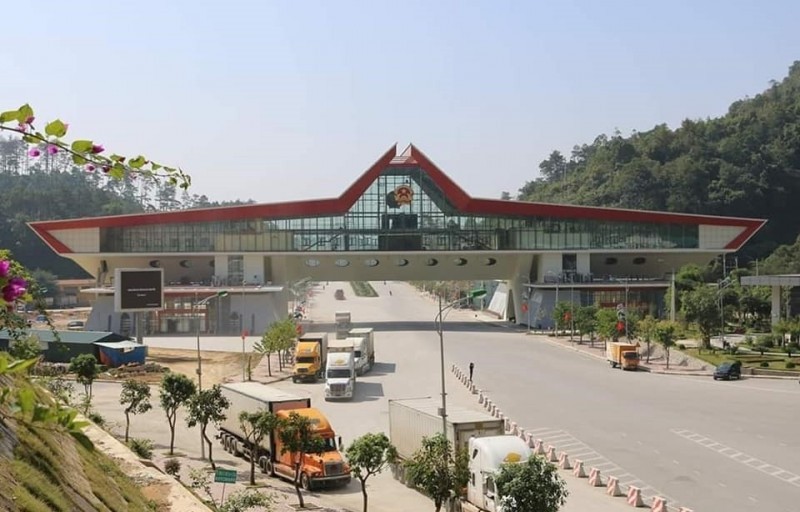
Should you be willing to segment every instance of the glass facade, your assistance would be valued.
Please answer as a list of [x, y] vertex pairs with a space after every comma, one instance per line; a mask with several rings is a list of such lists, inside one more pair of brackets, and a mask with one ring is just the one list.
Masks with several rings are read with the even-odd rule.
[[101, 228], [100, 253], [217, 252], [424, 251], [488, 250], [492, 251], [618, 249], [695, 249], [699, 243], [698, 225], [663, 224], [540, 217], [476, 215], [460, 215], [442, 191], [423, 170], [416, 166], [400, 167], [392, 166], [384, 170], [345, 215], [335, 216], [249, 219], [245, 220]]

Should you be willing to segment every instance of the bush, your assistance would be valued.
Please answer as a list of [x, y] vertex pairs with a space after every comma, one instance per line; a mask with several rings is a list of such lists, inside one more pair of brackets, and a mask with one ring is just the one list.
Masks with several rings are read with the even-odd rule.
[[729, 348], [729, 352], [731, 355], [735, 355], [738, 351], [739, 347], [735, 345], [730, 345]]
[[774, 336], [771, 334], [765, 334], [759, 336], [757, 340], [757, 345], [761, 346], [765, 348], [773, 348], [775, 345], [774, 340]]
[[748, 334], [748, 335], [745, 336], [743, 343], [744, 345], [751, 346], [754, 344], [754, 340], [753, 336]]
[[104, 417], [100, 414], [94, 411], [90, 410], [87, 415], [87, 418], [98, 426], [102, 428], [105, 426], [106, 422]]
[[793, 369], [797, 366], [796, 365], [795, 363], [791, 361], [787, 361], [785, 364], [785, 368], [788, 369]]
[[152, 440], [141, 438], [131, 438], [128, 444], [129, 448], [141, 458], [146, 459], [151, 459], [154, 444]]
[[181, 467], [181, 463], [178, 459], [173, 457], [166, 460], [164, 464], [164, 469], [167, 474], [174, 477], [179, 477]]
[[679, 344], [678, 343], [677, 348], [680, 350], [686, 350], [686, 348], [685, 344], [681, 344], [683, 343]]
[[768, 368], [769, 366], [769, 362], [765, 361], [763, 361], [760, 363], [760, 367], [764, 368]]

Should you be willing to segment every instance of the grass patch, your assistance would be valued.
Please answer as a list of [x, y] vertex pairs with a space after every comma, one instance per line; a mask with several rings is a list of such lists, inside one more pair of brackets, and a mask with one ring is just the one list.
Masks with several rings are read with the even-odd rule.
[[355, 295], [359, 297], [378, 297], [378, 294], [369, 282], [363, 281], [351, 281], [350, 284], [353, 290]]
[[[788, 362], [796, 365], [800, 362], [800, 358], [791, 358], [786, 357], [754, 354], [736, 354], [732, 355], [721, 350], [714, 352], [705, 348], [700, 354], [696, 348], [688, 348], [682, 352], [709, 363], [715, 366], [719, 366], [722, 362], [741, 361], [743, 368], [764, 368], [763, 363], [767, 363], [767, 367], [783, 370]], [[800, 374], [796, 369], [792, 369], [790, 364], [789, 371], [794, 371]]]

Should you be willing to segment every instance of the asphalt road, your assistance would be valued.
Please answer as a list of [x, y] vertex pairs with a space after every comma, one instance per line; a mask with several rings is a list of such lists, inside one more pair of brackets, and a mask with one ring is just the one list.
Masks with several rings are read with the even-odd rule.
[[[797, 512], [800, 493], [800, 437], [797, 426], [800, 389], [796, 380], [745, 379], [738, 382], [716, 382], [709, 378], [687, 377], [616, 371], [601, 361], [551, 344], [545, 339], [489, 324], [465, 329], [474, 313], [458, 310], [450, 312], [445, 327], [446, 362], [465, 367], [474, 360], [476, 386], [487, 391], [505, 414], [546, 441], [601, 468], [605, 474], [619, 476], [621, 482], [640, 486], [646, 494], [668, 496], [670, 505], [681, 505], [704, 512], [722, 512], [751, 510]], [[435, 302], [421, 299], [410, 286], [392, 283], [393, 296], [380, 299], [368, 311], [377, 320], [396, 318], [406, 322], [430, 322], [438, 312]], [[397, 364], [424, 364], [438, 352], [437, 338], [431, 322], [428, 330], [404, 334], [409, 338], [428, 340]], [[431, 386], [437, 374], [433, 370], [428, 378], [420, 376], [420, 385]], [[379, 291], [384, 283], [374, 284]]]

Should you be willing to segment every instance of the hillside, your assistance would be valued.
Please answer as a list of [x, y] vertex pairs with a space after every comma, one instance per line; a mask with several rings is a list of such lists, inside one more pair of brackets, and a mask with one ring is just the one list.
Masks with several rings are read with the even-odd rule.
[[[13, 420], [0, 418], [0, 510], [40, 512], [137, 511], [168, 510], [168, 506], [151, 501], [144, 496], [138, 484], [123, 474], [114, 462], [98, 450], [89, 450], [58, 427], [42, 424], [32, 427]], [[0, 388], [7, 386], [18, 389], [30, 388], [32, 384], [23, 377], [2, 375], [0, 379]], [[37, 398], [41, 401], [51, 400], [36, 387]], [[0, 410], [5, 416], [9, 412], [7, 407], [0, 406]]]
[[537, 201], [761, 218], [769, 219], [768, 225], [742, 250], [743, 259], [764, 258], [779, 245], [793, 243], [800, 232], [800, 209], [794, 208], [800, 193], [800, 62], [794, 62], [787, 77], [755, 97], [737, 101], [730, 106], [727, 114], [719, 118], [702, 120], [686, 120], [674, 130], [662, 125], [625, 137], [618, 133], [598, 136], [591, 144], [576, 145], [568, 157], [555, 151], [539, 165], [540, 177], [526, 183], [519, 191], [519, 199]]

